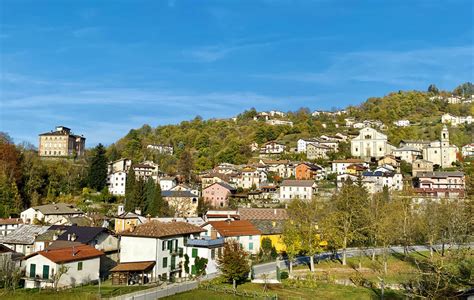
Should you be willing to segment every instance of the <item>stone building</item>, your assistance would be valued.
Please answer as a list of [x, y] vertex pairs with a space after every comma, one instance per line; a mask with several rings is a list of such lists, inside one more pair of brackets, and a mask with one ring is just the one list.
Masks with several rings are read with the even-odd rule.
[[63, 126], [57, 126], [55, 130], [50, 132], [39, 134], [39, 146], [38, 150], [39, 156], [44, 157], [60, 157], [75, 156], [80, 157], [84, 156], [85, 152], [85, 137], [77, 135], [71, 134], [71, 129]]
[[356, 157], [367, 159], [372, 157], [379, 158], [391, 153], [394, 147], [389, 144], [388, 141], [387, 136], [370, 127], [366, 127], [361, 129], [359, 135], [351, 140], [351, 156]]

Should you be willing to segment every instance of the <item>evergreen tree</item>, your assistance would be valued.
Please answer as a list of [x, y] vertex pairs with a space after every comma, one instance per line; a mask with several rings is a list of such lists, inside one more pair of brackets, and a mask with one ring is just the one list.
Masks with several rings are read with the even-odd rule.
[[126, 197], [125, 204], [125, 210], [128, 211], [132, 211], [134, 208], [134, 201], [135, 203], [134, 197], [135, 193], [134, 191], [136, 187], [136, 180], [135, 173], [133, 169], [134, 168], [130, 168], [126, 178], [126, 182], [125, 197]]
[[162, 205], [162, 201], [161, 190], [160, 185], [155, 183], [154, 179], [150, 177], [147, 182], [145, 186], [145, 196], [144, 214], [147, 215], [149, 214], [150, 216], [154, 217], [158, 216], [158, 211], [159, 209]]
[[88, 185], [91, 188], [95, 189], [96, 191], [100, 191], [105, 187], [107, 178], [107, 164], [106, 151], [103, 145], [100, 144], [94, 148], [94, 154], [91, 159], [89, 164]]
[[185, 182], [190, 182], [192, 177], [193, 165], [193, 158], [191, 152], [187, 149], [182, 152], [180, 159], [178, 163], [178, 170], [180, 174], [184, 176]]
[[146, 200], [146, 187], [145, 189], [146, 184], [144, 180], [140, 179], [136, 181], [135, 189], [133, 190], [133, 194], [132, 198], [133, 200], [132, 205], [132, 210], [138, 208], [139, 208], [143, 213]]
[[428, 88], [428, 92], [436, 95], [439, 94], [439, 89], [435, 86], [437, 85], [431, 84]]

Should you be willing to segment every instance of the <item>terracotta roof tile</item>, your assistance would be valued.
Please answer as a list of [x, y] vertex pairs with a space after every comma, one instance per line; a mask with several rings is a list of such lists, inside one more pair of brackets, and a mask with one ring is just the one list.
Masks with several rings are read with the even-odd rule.
[[246, 220], [238, 220], [234, 221], [212, 221], [208, 222], [212, 227], [218, 231], [221, 236], [225, 237], [235, 236], [250, 235], [260, 235], [261, 231], [256, 228], [250, 221]]
[[146, 223], [139, 225], [130, 231], [124, 231], [119, 233], [119, 235], [126, 236], [154, 237], [156, 238], [188, 234], [204, 232], [205, 230], [197, 226], [184, 222], [171, 222], [167, 223], [156, 221], [150, 221]]
[[111, 272], [116, 272], [137, 271], [147, 271], [151, 269], [155, 264], [155, 262], [153, 261], [146, 261], [142, 262], [136, 262], [124, 263], [120, 263], [116, 266], [109, 271]]
[[88, 245], [80, 245], [78, 246], [47, 250], [40, 251], [32, 254], [32, 255], [25, 257], [26, 259], [35, 255], [41, 255], [56, 263], [62, 263], [74, 261], [78, 261], [90, 259], [102, 256], [104, 253]]
[[21, 218], [0, 218], [0, 225], [10, 225], [19, 224], [23, 224], [23, 222]]

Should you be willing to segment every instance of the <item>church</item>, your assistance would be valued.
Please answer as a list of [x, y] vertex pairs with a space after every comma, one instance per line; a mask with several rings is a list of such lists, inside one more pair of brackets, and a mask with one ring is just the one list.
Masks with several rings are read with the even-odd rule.
[[449, 138], [449, 133], [448, 129], [445, 124], [441, 132], [440, 140], [433, 141], [428, 144], [423, 150], [423, 159], [430, 161], [435, 165], [440, 165], [442, 168], [451, 167], [453, 162], [456, 162], [457, 158], [456, 155], [458, 151], [457, 147], [453, 145], [450, 145]]
[[387, 136], [370, 127], [366, 127], [361, 129], [358, 136], [351, 140], [351, 154], [353, 157], [357, 157], [365, 159], [369, 159], [372, 157], [379, 158], [383, 157], [387, 154], [390, 154], [394, 148], [393, 146], [388, 143]]

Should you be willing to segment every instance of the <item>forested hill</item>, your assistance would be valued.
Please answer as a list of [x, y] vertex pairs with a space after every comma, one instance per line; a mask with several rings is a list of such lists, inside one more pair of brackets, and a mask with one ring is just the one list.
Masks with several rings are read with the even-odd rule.
[[[446, 98], [454, 93], [469, 98], [474, 89], [472, 83], [465, 83], [451, 92], [438, 91], [436, 87], [430, 85], [429, 92], [411, 91], [402, 91], [391, 93], [383, 97], [370, 98], [358, 106], [351, 106], [346, 109], [346, 113], [335, 115], [322, 114], [313, 117], [309, 108], [302, 108], [288, 113], [284, 120], [292, 121], [294, 126], [277, 125], [273, 126], [252, 119], [258, 112], [254, 109], [245, 110], [234, 119], [218, 119], [204, 120], [198, 117], [190, 121], [184, 121], [179, 124], [154, 127], [144, 125], [138, 129], [132, 129], [127, 135], [108, 147], [108, 157], [113, 160], [122, 157], [131, 158], [135, 161], [150, 159], [161, 162], [162, 168], [172, 171], [182, 151], [187, 150], [192, 153], [195, 169], [200, 170], [210, 169], [220, 162], [240, 164], [247, 163], [252, 156], [250, 144], [256, 141], [259, 145], [270, 140], [277, 140], [295, 148], [297, 139], [304, 137], [312, 137], [339, 132], [349, 134], [356, 134], [358, 130], [345, 127], [345, 119], [351, 117], [357, 120], [380, 120], [388, 127], [384, 131], [388, 135], [390, 144], [398, 145], [400, 139], [417, 139], [434, 140], [438, 138], [441, 127], [441, 115], [448, 113], [458, 116], [474, 115], [473, 103], [449, 104], [445, 100], [432, 98], [438, 96]], [[473, 141], [473, 125], [451, 128], [451, 142], [459, 146]], [[149, 144], [168, 144], [174, 146], [175, 154], [164, 159], [145, 147]], [[396, 127], [393, 122], [401, 119], [407, 119], [414, 125], [402, 128]]]

